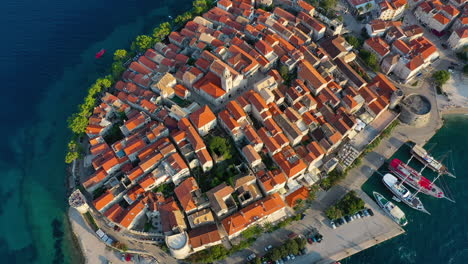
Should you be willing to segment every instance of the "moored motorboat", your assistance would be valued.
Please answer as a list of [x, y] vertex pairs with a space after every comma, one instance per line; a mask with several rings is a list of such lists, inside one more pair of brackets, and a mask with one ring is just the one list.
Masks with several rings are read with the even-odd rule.
[[394, 221], [401, 226], [405, 226], [408, 222], [404, 213], [401, 209], [390, 201], [385, 198], [384, 196], [379, 193], [374, 191], [373, 194], [375, 199], [379, 205], [392, 219]]

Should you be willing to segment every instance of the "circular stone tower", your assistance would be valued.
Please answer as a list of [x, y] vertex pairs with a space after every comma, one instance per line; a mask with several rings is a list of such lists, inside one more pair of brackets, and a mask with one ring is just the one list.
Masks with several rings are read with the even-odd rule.
[[431, 104], [429, 100], [425, 96], [417, 94], [413, 94], [408, 96], [404, 99], [400, 105], [401, 109], [400, 120], [407, 124], [418, 126], [423, 126], [427, 124], [429, 120], [430, 116], [431, 108]]
[[77, 189], [70, 195], [69, 200], [69, 205], [74, 208], [75, 208], [82, 214], [88, 212], [89, 208], [89, 207], [84, 196], [79, 189]]

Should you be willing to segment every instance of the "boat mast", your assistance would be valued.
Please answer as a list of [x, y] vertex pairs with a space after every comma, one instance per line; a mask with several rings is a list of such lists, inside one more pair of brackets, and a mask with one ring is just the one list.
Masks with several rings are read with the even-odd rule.
[[[408, 170], [409, 173], [408, 173], [400, 183], [399, 185], [398, 183], [398, 187], [401, 187], [402, 184], [403, 186], [403, 184], [406, 180], [411, 174], [412, 173]], [[401, 163], [398, 165], [401, 166]], [[410, 159], [411, 161], [411, 158]]]

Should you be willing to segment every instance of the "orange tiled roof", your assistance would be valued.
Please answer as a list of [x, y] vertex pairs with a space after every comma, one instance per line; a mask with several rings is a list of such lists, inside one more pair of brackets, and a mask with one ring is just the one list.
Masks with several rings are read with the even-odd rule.
[[128, 228], [130, 225], [139, 214], [141, 213], [145, 206], [144, 205], [141, 201], [138, 201], [130, 206], [125, 212], [123, 217], [121, 221], [120, 220], [120, 225], [124, 226], [124, 227]]
[[102, 209], [110, 203], [115, 197], [112, 192], [111, 192], [108, 190], [102, 195], [93, 201], [93, 203], [97, 210], [101, 210]]
[[227, 104], [226, 108], [231, 114], [234, 118], [234, 119], [238, 121], [242, 118], [244, 118], [247, 116], [245, 112], [241, 107], [236, 101], [231, 101]]
[[197, 208], [196, 201], [194, 200], [192, 192], [193, 192], [199, 189], [198, 185], [196, 181], [193, 177], [189, 177], [177, 186], [174, 190], [175, 193], [184, 211], [187, 212]]
[[191, 122], [193, 123], [195, 127], [199, 129], [210, 123], [214, 121], [216, 121], [216, 117], [212, 111], [208, 106], [207, 104], [196, 111], [192, 113], [191, 113], [189, 117]]
[[226, 218], [221, 222], [228, 235], [232, 235], [236, 233], [241, 231], [247, 227], [253, 224], [260, 219], [273, 213], [285, 207], [285, 203], [277, 193], [271, 195], [248, 206], [242, 209], [237, 213]]
[[301, 187], [292, 193], [287, 196], [286, 195], [285, 202], [289, 205], [287, 206], [293, 207], [297, 204], [298, 200], [302, 200], [303, 201], [307, 200], [309, 194], [309, 190], [305, 187], [303, 186]]
[[443, 25], [445, 25], [449, 23], [450, 21], [450, 19], [449, 19], [440, 13], [438, 13], [434, 15], [433, 18], [437, 20], [437, 21]]

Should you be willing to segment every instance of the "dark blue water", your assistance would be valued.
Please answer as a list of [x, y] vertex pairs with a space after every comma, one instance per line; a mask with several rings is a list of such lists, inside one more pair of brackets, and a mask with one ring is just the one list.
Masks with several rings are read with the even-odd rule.
[[[73, 113], [85, 94], [88, 86], [99, 76], [106, 74], [115, 49], [128, 47], [137, 34], [150, 33], [155, 26], [166, 20], [168, 15], [174, 16], [189, 9], [191, 0], [173, 1], [151, 0], [103, 0], [99, 1], [85, 0], [58, 1], [54, 0], [5, 0], [0, 9], [0, 31], [2, 38], [0, 45], [0, 73], [2, 89], [0, 119], [2, 123], [0, 133], [2, 139], [0, 155], [0, 170], [2, 182], [0, 186], [0, 245], [1, 263], [72, 263], [80, 260], [71, 242], [65, 212], [66, 208], [65, 181], [66, 169], [63, 158], [70, 133], [66, 127], [66, 118]], [[94, 60], [94, 54], [102, 48], [107, 49], [107, 53], [102, 60]]]
[[[467, 189], [468, 183], [468, 139], [467, 135], [468, 127], [468, 116], [452, 116], [447, 118], [444, 127], [426, 144], [427, 148], [434, 147], [431, 151], [435, 157], [440, 157], [449, 152], [446, 162], [456, 173], [457, 179], [446, 177], [438, 185], [447, 185], [455, 199], [457, 203], [452, 203], [446, 200], [440, 200], [420, 194], [419, 196], [431, 215], [427, 215], [411, 209], [402, 203], [398, 204], [405, 213], [409, 221], [408, 225], [404, 227], [406, 233], [396, 238], [392, 239], [360, 253], [341, 262], [347, 264], [396, 263], [414, 263], [455, 264], [468, 263], [468, 202], [468, 193]], [[363, 190], [370, 194], [374, 189], [388, 197], [392, 197], [391, 193], [382, 185], [380, 175], [374, 174], [363, 186]], [[402, 147], [394, 156], [407, 161], [409, 157], [409, 147]], [[414, 168], [419, 169], [422, 165], [415, 160], [410, 163]], [[424, 174], [430, 178], [436, 175], [425, 169]], [[388, 171], [385, 167], [381, 171]]]

